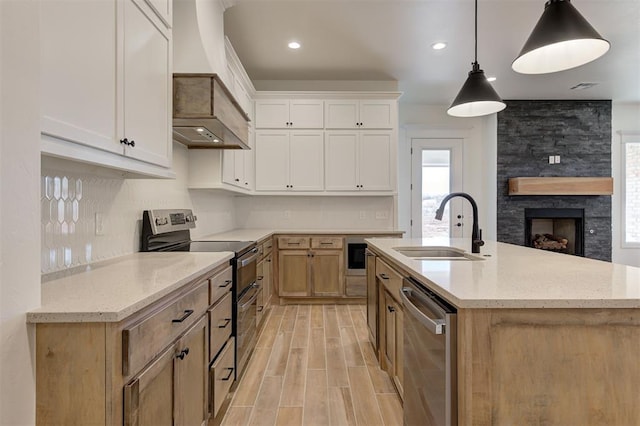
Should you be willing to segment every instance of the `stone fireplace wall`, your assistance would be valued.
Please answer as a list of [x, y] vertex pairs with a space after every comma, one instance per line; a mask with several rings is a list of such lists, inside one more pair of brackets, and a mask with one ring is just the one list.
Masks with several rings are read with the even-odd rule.
[[[584, 236], [585, 257], [610, 261], [612, 249], [611, 196], [508, 196], [508, 179], [514, 177], [590, 176], [611, 177], [611, 101], [515, 100], [506, 102], [507, 108], [498, 114], [497, 147], [497, 241], [521, 245], [525, 244], [525, 229], [524, 208], [585, 208]], [[549, 164], [549, 155], [560, 155], [560, 164]]]

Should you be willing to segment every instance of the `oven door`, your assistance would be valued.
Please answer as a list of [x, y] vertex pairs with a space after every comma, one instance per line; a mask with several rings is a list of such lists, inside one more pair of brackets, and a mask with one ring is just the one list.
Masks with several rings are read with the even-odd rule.
[[260, 286], [254, 283], [245, 293], [240, 295], [237, 304], [237, 334], [236, 339], [237, 349], [236, 366], [237, 378], [241, 377], [242, 372], [256, 343], [257, 333], [256, 315], [257, 309], [257, 299], [259, 294]]
[[251, 286], [256, 283], [256, 276], [258, 253], [258, 248], [254, 246], [254, 248], [236, 259], [236, 294], [239, 296], [243, 294]]

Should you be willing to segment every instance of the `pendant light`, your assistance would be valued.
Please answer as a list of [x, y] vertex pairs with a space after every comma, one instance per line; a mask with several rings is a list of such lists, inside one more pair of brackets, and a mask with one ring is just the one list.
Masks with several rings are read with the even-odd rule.
[[447, 112], [450, 116], [465, 117], [471, 117], [487, 115], [503, 110], [506, 106], [500, 97], [491, 85], [477, 61], [477, 39], [478, 1], [475, 0], [475, 58], [467, 79], [456, 97]]
[[610, 43], [604, 39], [600, 35], [568, 0], [547, 0], [544, 11], [517, 58], [513, 61], [512, 66], [514, 71], [525, 74], [540, 74], [557, 72], [573, 68], [590, 62], [605, 54], [610, 49]]

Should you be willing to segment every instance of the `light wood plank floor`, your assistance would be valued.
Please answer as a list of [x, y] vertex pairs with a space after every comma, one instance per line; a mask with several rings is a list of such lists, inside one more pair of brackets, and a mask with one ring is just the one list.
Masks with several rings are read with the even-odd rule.
[[368, 340], [365, 305], [289, 305], [285, 306], [273, 306], [264, 326], [247, 369], [236, 390], [222, 425], [227, 426], [254, 425], [311, 425], [315, 426], [336, 425], [356, 425], [365, 426], [388, 425], [402, 425], [402, 406], [391, 381], [386, 372], [380, 370], [373, 350]]

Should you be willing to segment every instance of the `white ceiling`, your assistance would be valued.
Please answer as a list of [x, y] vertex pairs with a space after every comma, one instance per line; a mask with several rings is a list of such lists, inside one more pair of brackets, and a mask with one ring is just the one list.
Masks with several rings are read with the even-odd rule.
[[[471, 68], [474, 53], [473, 26], [474, 1], [470, 0], [236, 0], [236, 5], [225, 11], [225, 31], [252, 80], [396, 80], [400, 91], [404, 92], [400, 102], [436, 104], [449, 104], [457, 93]], [[609, 52], [596, 61], [574, 69], [548, 75], [520, 75], [511, 70], [511, 65], [544, 9], [545, 0], [479, 0], [478, 62], [486, 74], [498, 77], [493, 86], [504, 99], [610, 99], [627, 102], [640, 102], [640, 0], [575, 0], [571, 2], [612, 46]], [[580, 82], [599, 83], [595, 87], [585, 90], [569, 90]], [[441, 51], [433, 51], [430, 46], [435, 41], [447, 41], [448, 47]], [[294, 39], [302, 43], [302, 48], [296, 51], [287, 48], [287, 43]]]

